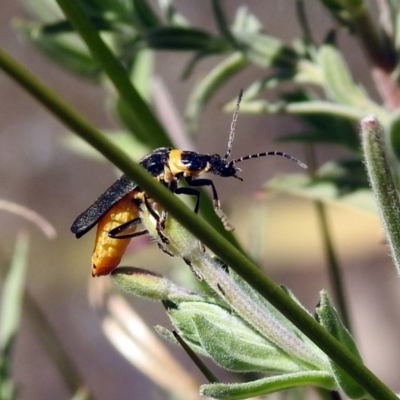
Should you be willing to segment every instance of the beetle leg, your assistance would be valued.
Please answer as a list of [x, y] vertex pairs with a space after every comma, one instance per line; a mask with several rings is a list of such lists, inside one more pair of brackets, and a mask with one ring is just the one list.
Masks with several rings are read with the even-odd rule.
[[174, 254], [163, 246], [161, 243], [157, 243], [159, 248], [165, 253], [170, 256], [173, 257], [174, 257]]
[[[196, 197], [196, 203], [194, 209], [194, 213], [198, 214], [200, 202], [200, 192], [196, 189], [189, 187], [180, 187], [175, 190], [175, 194], [181, 194], [192, 195]], [[205, 252], [205, 248], [204, 244], [200, 241], [199, 242], [199, 247], [201, 252]]]
[[141, 223], [141, 218], [136, 218], [132, 220], [120, 225], [113, 229], [108, 232], [108, 236], [111, 238], [116, 239], [126, 239], [135, 237], [143, 235], [148, 233], [148, 231], [147, 230], [143, 230], [129, 234], [121, 235], [120, 234], [132, 228]]
[[195, 270], [192, 264], [188, 258], [183, 257], [184, 262], [189, 266], [189, 268], [191, 271], [199, 281], [203, 281], [203, 277]]
[[[192, 177], [187, 177], [186, 179], [187, 183], [191, 186], [199, 187], [204, 186], [211, 186], [213, 194], [213, 204], [216, 214], [220, 219], [224, 227], [228, 231], [233, 231], [234, 229], [225, 213], [222, 211], [215, 186], [212, 180], [208, 179], [192, 179]], [[198, 211], [200, 194], [198, 191], [198, 194], [192, 194], [197, 196], [197, 200], [196, 205]], [[179, 189], [185, 189], [184, 187]]]
[[196, 201], [194, 209], [194, 211], [197, 215], [198, 214], [200, 203], [200, 192], [196, 189], [189, 187], [179, 187], [173, 192], [176, 194], [182, 194], [194, 196], [196, 197]]
[[163, 220], [163, 213], [161, 217], [160, 216], [160, 215], [154, 211], [154, 210], [150, 204], [148, 199], [150, 199], [145, 194], [144, 199], [144, 203], [147, 209], [151, 216], [155, 219], [156, 223], [156, 229], [158, 234], [160, 238], [163, 243], [168, 244], [170, 243], [170, 241], [162, 231], [164, 229], [165, 221], [165, 217]]

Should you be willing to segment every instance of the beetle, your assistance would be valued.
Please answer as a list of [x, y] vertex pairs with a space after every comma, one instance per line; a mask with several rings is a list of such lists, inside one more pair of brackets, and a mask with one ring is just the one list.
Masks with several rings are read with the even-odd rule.
[[[167, 217], [167, 213], [163, 212], [161, 217], [152, 210], [152, 200], [131, 180], [127, 176], [123, 175], [85, 211], [78, 216], [72, 225], [71, 231], [79, 238], [92, 229], [94, 225], [98, 225], [94, 252], [92, 258], [92, 276], [106, 275], [116, 268], [131, 238], [148, 233], [146, 230], [136, 231], [137, 227], [141, 221], [139, 214], [139, 207], [144, 203], [147, 209], [157, 219], [157, 229], [163, 242], [169, 241], [162, 233], [163, 223]], [[221, 208], [217, 191], [212, 179], [198, 178], [205, 173], [209, 173], [223, 177], [233, 177], [242, 181], [241, 177], [237, 175], [242, 170], [235, 165], [246, 160], [268, 156], [279, 156], [284, 157], [296, 163], [303, 168], [308, 168], [305, 164], [288, 154], [280, 151], [274, 151], [262, 152], [245, 156], [232, 160], [228, 160], [232, 150], [236, 124], [242, 95], [241, 90], [231, 124], [227, 150], [224, 156], [217, 154], [212, 155], [166, 147], [158, 148], [142, 158], [139, 162], [150, 174], [176, 194], [182, 194], [191, 195], [196, 197], [194, 212], [198, 212], [200, 204], [200, 193], [197, 187], [210, 186], [212, 191], [214, 208], [226, 230], [234, 230]], [[187, 181], [188, 186], [178, 187], [178, 181], [183, 180]]]
[[[123, 175], [112, 185], [86, 210], [78, 216], [71, 226], [71, 230], [79, 239], [97, 224], [96, 238], [92, 258], [92, 276], [107, 275], [117, 267], [131, 238], [146, 234], [147, 230], [135, 231], [140, 223], [139, 208], [143, 202], [151, 210], [151, 203], [148, 199], [144, 200], [145, 195], [133, 181]], [[159, 178], [163, 176], [164, 165], [167, 161], [170, 148], [159, 148], [141, 159], [139, 163], [154, 176]]]

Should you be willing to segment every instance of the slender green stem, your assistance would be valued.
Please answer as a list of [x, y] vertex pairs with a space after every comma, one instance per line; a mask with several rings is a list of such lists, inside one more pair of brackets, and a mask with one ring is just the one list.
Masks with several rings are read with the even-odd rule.
[[123, 100], [130, 109], [131, 114], [130, 118], [134, 121], [136, 127], [141, 137], [148, 137], [148, 142], [153, 147], [171, 146], [172, 144], [164, 129], [130, 81], [128, 72], [110, 50], [104, 42], [90, 20], [86, 16], [76, 0], [56, 0], [58, 4], [73, 26], [85, 42], [94, 58], [99, 62], [114, 85]]
[[[341, 274], [339, 263], [337, 259], [327, 218], [326, 208], [322, 201], [317, 200], [313, 202], [315, 207], [320, 228], [324, 251], [327, 263], [330, 280], [333, 289], [334, 297], [337, 302], [339, 313], [345, 326], [351, 331], [351, 324], [346, 299], [343, 280]], [[316, 170], [316, 166], [314, 150], [312, 146], [307, 146], [307, 163], [309, 167], [310, 176], [315, 176]]]
[[[139, 165], [131, 161], [129, 157], [62, 101], [55, 98], [54, 94], [42, 84], [38, 84], [37, 80], [21, 66], [0, 50], [0, 66], [40, 100], [82, 138], [89, 143], [125, 173], [153, 198], [161, 203], [170, 214], [179, 222], [196, 236], [218, 256], [222, 259], [274, 306], [303, 332], [335, 362], [374, 397], [381, 400], [398, 400], [397, 396], [387, 387], [366, 367], [323, 328], [295, 302], [277, 285], [264, 275], [253, 262], [212, 228], [202, 219], [182, 203], [179, 198], [158, 182], [145, 170]], [[53, 100], [54, 105], [47, 104]], [[17, 72], [23, 72], [22, 77]]]
[[184, 350], [199, 369], [210, 383], [216, 383], [220, 381], [218, 379], [211, 371], [203, 362], [200, 358], [190, 347], [175, 330], [172, 332], [176, 340], [177, 340]]
[[351, 331], [350, 320], [345, 297], [344, 286], [340, 270], [339, 264], [337, 260], [327, 218], [326, 209], [325, 205], [320, 201], [318, 200], [314, 202], [320, 227], [321, 231], [324, 250], [327, 262], [330, 281], [337, 304], [339, 312], [345, 326]]

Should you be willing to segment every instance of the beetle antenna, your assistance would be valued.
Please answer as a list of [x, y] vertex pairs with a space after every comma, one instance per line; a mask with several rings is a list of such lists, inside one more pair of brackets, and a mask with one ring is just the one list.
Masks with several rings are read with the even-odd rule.
[[242, 161], [251, 159], [253, 158], [257, 158], [267, 156], [279, 156], [284, 157], [296, 163], [301, 167], [306, 169], [309, 167], [308, 166], [299, 160], [286, 153], [278, 151], [268, 151], [270, 152], [266, 152], [254, 154], [238, 158], [238, 159], [232, 161], [233, 164], [235, 164]]
[[243, 89], [241, 89], [239, 95], [235, 110], [233, 114], [233, 115], [231, 123], [230, 132], [228, 142], [228, 147], [224, 157], [224, 159], [226, 159], [230, 156], [232, 148], [235, 132], [237, 118], [239, 113], [240, 105], [242, 99], [243, 93]]

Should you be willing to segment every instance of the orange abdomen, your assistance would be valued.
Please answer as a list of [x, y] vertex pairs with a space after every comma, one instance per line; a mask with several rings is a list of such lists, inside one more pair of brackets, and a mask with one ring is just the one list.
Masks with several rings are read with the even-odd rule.
[[[98, 223], [94, 249], [92, 257], [92, 276], [108, 275], [114, 269], [118, 266], [123, 255], [131, 239], [117, 239], [111, 238], [107, 235], [111, 230], [121, 225], [139, 217], [139, 211], [138, 206], [134, 203], [132, 193], [130, 193], [115, 204], [103, 217]], [[122, 233], [123, 235], [135, 232], [137, 227], [135, 226]]]

